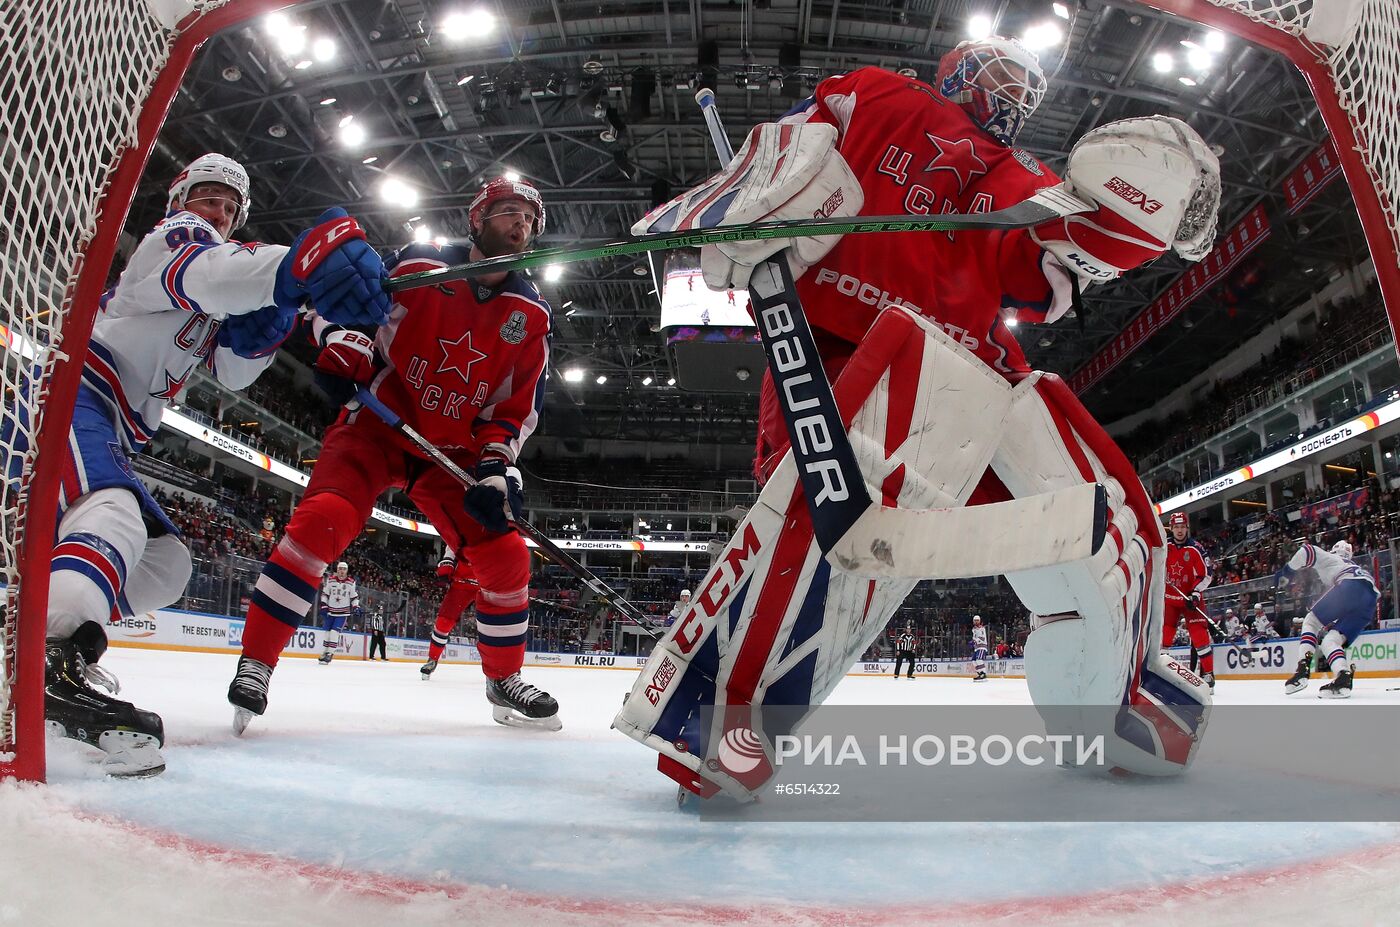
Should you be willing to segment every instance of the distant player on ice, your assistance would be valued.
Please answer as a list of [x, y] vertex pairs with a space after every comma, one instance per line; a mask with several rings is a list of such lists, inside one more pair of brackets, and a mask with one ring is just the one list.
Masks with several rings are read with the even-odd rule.
[[1212, 644], [1208, 618], [1204, 610], [1202, 593], [1212, 582], [1212, 563], [1204, 548], [1190, 536], [1189, 520], [1185, 512], [1175, 512], [1170, 516], [1166, 566], [1167, 579], [1163, 631], [1163, 648], [1172, 646], [1183, 616], [1192, 649], [1191, 664], [1193, 669], [1198, 668], [1212, 689], [1214, 684]]
[[[140, 614], [173, 604], [184, 593], [193, 565], [180, 533], [133, 472], [130, 461], [154, 436], [166, 407], [175, 399], [195, 369], [202, 366], [228, 388], [245, 389], [267, 367], [309, 299], [325, 316], [351, 325], [386, 318], [389, 300], [380, 287], [384, 267], [355, 222], [341, 209], [327, 211], [289, 247], [231, 240], [250, 212], [249, 179], [241, 164], [212, 152], [195, 159], [171, 182], [165, 217], [140, 241], [115, 286], [103, 296], [84, 366], [65, 456], [48, 464], [63, 467], [58, 523], [51, 566], [47, 632], [45, 718], [51, 730], [105, 750], [104, 769], [114, 776], [148, 776], [163, 771], [161, 717], [113, 697], [119, 687], [97, 664], [108, 646], [104, 628], [112, 617]], [[16, 425], [7, 411], [4, 431]]]
[[[1058, 377], [1031, 371], [1006, 321], [1054, 322], [1069, 310], [1081, 288], [1110, 279], [1170, 251], [1198, 261], [1212, 249], [1219, 196], [1219, 162], [1189, 125], [1168, 117], [1144, 117], [1100, 126], [1082, 136], [1068, 158], [1067, 186], [1095, 209], [1026, 229], [857, 235], [725, 243], [701, 248], [702, 274], [712, 289], [747, 289], [756, 270], [771, 283], [770, 257], [786, 260], [827, 374], [869, 496], [879, 505], [909, 509], [977, 505], [1099, 483], [1110, 496], [1110, 540], [1086, 560], [1007, 575], [1026, 608], [1042, 617], [1025, 646], [1027, 684], [1036, 705], [1114, 705], [1122, 723], [1107, 735], [1111, 761], [1124, 770], [1171, 775], [1189, 765], [1211, 701], [1207, 685], [1160, 654], [1165, 547], [1161, 525], [1130, 462]], [[817, 541], [810, 501], [800, 487], [782, 404], [769, 370], [761, 392], [756, 470], [765, 488], [698, 590], [693, 605], [655, 648], [614, 725], [659, 753], [659, 769], [693, 793], [753, 799], [775, 772], [767, 758], [746, 770], [724, 766], [721, 743], [767, 742], [757, 705], [819, 705], [887, 623], [918, 579], [887, 577], [870, 581], [831, 562]], [[728, 167], [693, 190], [652, 210], [633, 230], [638, 234], [762, 221], [859, 215], [974, 213], [1001, 210], [1062, 181], [1015, 142], [1044, 95], [1047, 83], [1036, 57], [1015, 41], [993, 37], [961, 44], [943, 57], [931, 84], [872, 67], [825, 79], [788, 117], [756, 127]], [[788, 352], [777, 363], [804, 373], [817, 364]], [[783, 328], [775, 295], [771, 329]]]
[[986, 664], [989, 650], [988, 633], [987, 628], [983, 625], [980, 615], [974, 615], [972, 619], [971, 641], [973, 665], [975, 673], [972, 681], [982, 681], [987, 679]]
[[349, 575], [348, 563], [342, 561], [336, 564], [335, 573], [326, 578], [321, 589], [319, 609], [323, 628], [323, 652], [317, 661], [323, 665], [330, 664], [341, 643], [341, 633], [348, 619], [352, 617], [359, 621], [363, 613], [356, 580]]
[[1347, 661], [1346, 648], [1372, 622], [1379, 597], [1379, 590], [1371, 574], [1350, 560], [1353, 552], [1349, 542], [1339, 539], [1328, 552], [1305, 541], [1275, 577], [1275, 583], [1290, 578], [1299, 571], [1313, 569], [1326, 591], [1315, 601], [1304, 619], [1299, 644], [1300, 657], [1294, 674], [1285, 682], [1285, 693], [1294, 694], [1307, 689], [1315, 653], [1320, 649], [1334, 675], [1333, 681], [1321, 687], [1318, 696], [1328, 698], [1350, 698], [1353, 687], [1353, 671]]
[[466, 556], [447, 550], [436, 567], [437, 581], [447, 585], [430, 637], [428, 659], [419, 670], [422, 681], [428, 681], [436, 670], [454, 631], [463, 615], [476, 601], [480, 585]]

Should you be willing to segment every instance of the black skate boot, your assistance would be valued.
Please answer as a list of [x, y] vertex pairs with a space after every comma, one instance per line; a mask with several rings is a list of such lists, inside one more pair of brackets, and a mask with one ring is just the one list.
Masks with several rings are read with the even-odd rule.
[[165, 762], [159, 750], [164, 740], [162, 719], [155, 713], [143, 710], [92, 687], [88, 677], [88, 667], [84, 652], [94, 653], [90, 634], [82, 641], [83, 632], [91, 625], [101, 637], [101, 645], [95, 650], [98, 657], [105, 648], [105, 635], [98, 624], [88, 622], [73, 639], [48, 639], [45, 650], [46, 660], [45, 719], [49, 732], [98, 747], [107, 754], [102, 767], [107, 774], [116, 777], [151, 777], [165, 771]]
[[1332, 682], [1321, 687], [1319, 691], [1319, 697], [1335, 699], [1350, 698], [1352, 694], [1353, 684], [1353, 671], [1349, 669], [1339, 670]]
[[422, 681], [428, 681], [438, 665], [438, 660], [434, 659], [429, 659], [420, 669], [420, 673]]
[[525, 682], [518, 672], [502, 680], [487, 679], [486, 692], [488, 700], [493, 706], [493, 719], [502, 725], [557, 731], [563, 727], [558, 717], [558, 703], [553, 697]]
[[273, 667], [246, 656], [240, 656], [237, 671], [228, 691], [228, 700], [235, 708], [233, 727], [235, 734], [240, 735], [245, 731], [253, 716], [263, 714], [267, 706], [267, 694]]
[[334, 657], [334, 653], [331, 651], [325, 651], [318, 659], [318, 663], [325, 665], [329, 665], [332, 661]]
[[985, 671], [977, 671], [974, 677], [973, 676], [973, 681], [985, 681], [988, 677]]
[[1216, 681], [1213, 673], [1206, 673], [1202, 675], [1202, 679], [1209, 687], [1212, 692], [1215, 690], [1215, 685]]
[[1309, 683], [1311, 666], [1313, 658], [1311, 654], [1300, 659], [1294, 674], [1285, 682], [1285, 694], [1295, 694], [1306, 689]]

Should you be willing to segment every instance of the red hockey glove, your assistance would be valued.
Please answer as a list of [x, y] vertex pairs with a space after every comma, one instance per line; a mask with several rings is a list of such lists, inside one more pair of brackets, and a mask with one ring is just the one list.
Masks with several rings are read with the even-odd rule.
[[316, 360], [313, 375], [316, 386], [334, 405], [342, 405], [351, 399], [360, 387], [371, 382], [376, 372], [374, 362], [374, 349], [372, 340], [362, 333], [351, 329], [331, 329], [324, 335], [322, 349]]

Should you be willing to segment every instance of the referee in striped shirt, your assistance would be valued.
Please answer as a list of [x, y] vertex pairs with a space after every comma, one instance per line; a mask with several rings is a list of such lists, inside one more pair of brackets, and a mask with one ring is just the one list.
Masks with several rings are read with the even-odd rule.
[[904, 661], [908, 661], [907, 677], [913, 680], [914, 676], [915, 652], [914, 654], [915, 639], [913, 633], [912, 625], [907, 625], [904, 631], [896, 640], [895, 646], [896, 652], [896, 660], [894, 672], [894, 679], [899, 677], [901, 667]]

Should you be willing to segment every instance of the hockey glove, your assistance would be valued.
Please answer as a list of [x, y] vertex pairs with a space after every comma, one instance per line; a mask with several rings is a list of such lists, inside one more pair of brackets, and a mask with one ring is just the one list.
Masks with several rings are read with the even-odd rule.
[[375, 374], [373, 341], [365, 334], [351, 329], [331, 328], [324, 333], [322, 339], [323, 346], [314, 366], [313, 376], [316, 387], [334, 406], [341, 406], [354, 397], [360, 387], [371, 382]]
[[240, 357], [251, 359], [264, 357], [276, 351], [289, 335], [295, 326], [298, 314], [296, 309], [274, 304], [243, 314], [229, 316], [222, 321], [218, 336], [218, 344], [231, 350]]
[[519, 519], [523, 506], [523, 494], [520, 471], [501, 458], [489, 456], [478, 463], [475, 474], [478, 483], [467, 490], [464, 501], [464, 508], [467, 514], [491, 532], [503, 534], [511, 530], [510, 522]]
[[298, 308], [309, 300], [320, 316], [330, 323], [345, 325], [381, 325], [388, 319], [391, 302], [382, 285], [388, 277], [382, 259], [366, 242], [363, 230], [342, 208], [334, 207], [322, 213], [315, 226], [297, 237], [277, 270], [274, 298], [279, 306]]
[[437, 564], [435, 578], [438, 583], [445, 586], [450, 584], [456, 567], [455, 560], [444, 556]]

